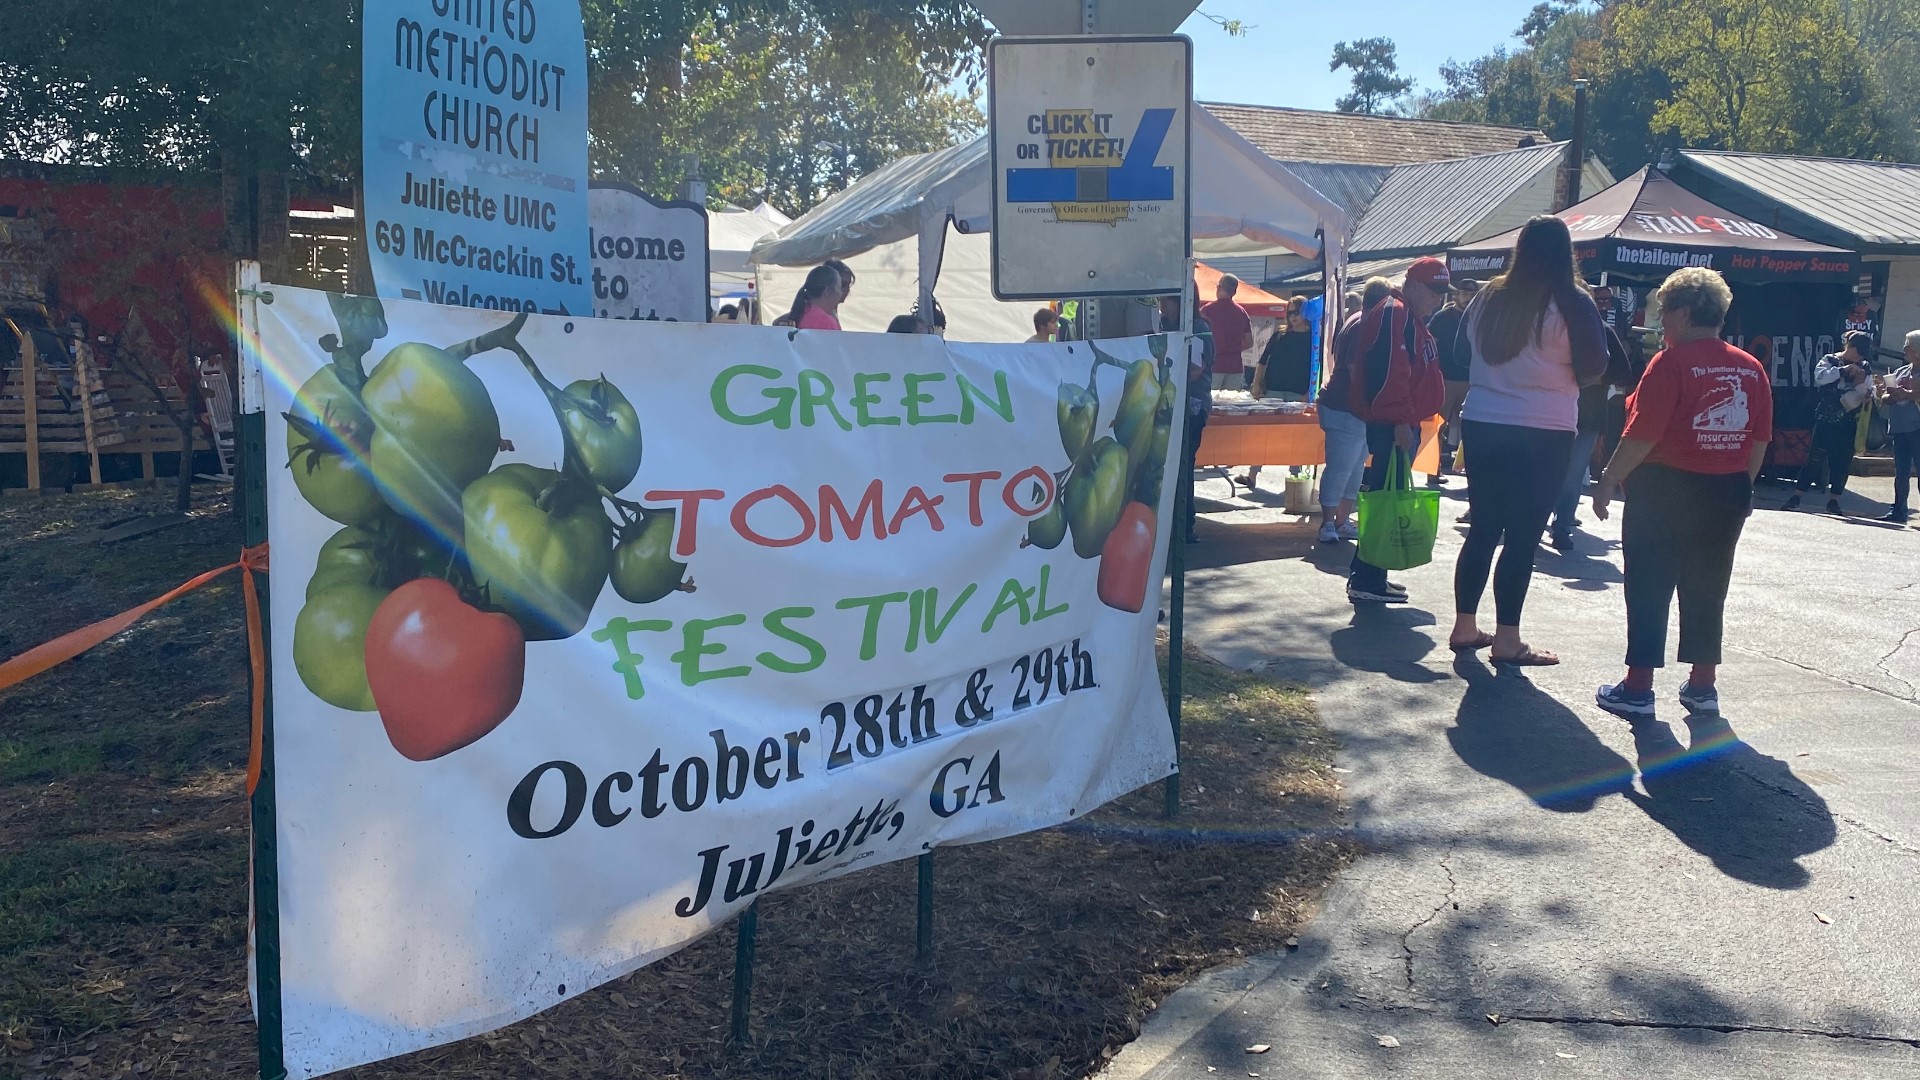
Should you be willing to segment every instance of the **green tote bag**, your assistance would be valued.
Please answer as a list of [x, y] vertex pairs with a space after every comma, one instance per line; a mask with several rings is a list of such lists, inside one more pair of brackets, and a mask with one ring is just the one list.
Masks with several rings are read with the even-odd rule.
[[1406, 570], [1431, 562], [1438, 528], [1440, 495], [1438, 491], [1411, 489], [1403, 451], [1394, 449], [1389, 465], [1386, 485], [1382, 490], [1362, 492], [1358, 498], [1358, 555], [1363, 561], [1387, 570]]

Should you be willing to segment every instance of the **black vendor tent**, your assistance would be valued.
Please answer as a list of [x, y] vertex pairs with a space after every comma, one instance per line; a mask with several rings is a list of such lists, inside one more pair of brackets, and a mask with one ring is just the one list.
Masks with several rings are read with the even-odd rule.
[[[1595, 279], [1600, 273], [1655, 280], [1680, 267], [1701, 266], [1716, 270], [1730, 280], [1759, 283], [1781, 282], [1853, 284], [1859, 276], [1859, 257], [1853, 252], [1804, 240], [1745, 219], [1711, 203], [1648, 167], [1558, 214], [1570, 227], [1584, 274]], [[1514, 230], [1454, 248], [1447, 255], [1452, 275], [1485, 278], [1503, 272], [1519, 230]]]
[[[1843, 317], [1862, 269], [1857, 253], [1792, 236], [1723, 209], [1649, 167], [1557, 215], [1568, 223], [1584, 276], [1613, 284], [1620, 309], [1608, 315], [1617, 326], [1644, 319], [1645, 294], [1674, 270], [1694, 265], [1719, 271], [1733, 286], [1734, 302], [1722, 336], [1762, 361], [1773, 384], [1775, 437], [1769, 455], [1769, 469], [1777, 474], [1790, 474], [1806, 459], [1813, 407], [1813, 367], [1821, 354], [1838, 350]], [[1452, 275], [1487, 278], [1505, 270], [1518, 229], [1452, 249], [1447, 256]]]

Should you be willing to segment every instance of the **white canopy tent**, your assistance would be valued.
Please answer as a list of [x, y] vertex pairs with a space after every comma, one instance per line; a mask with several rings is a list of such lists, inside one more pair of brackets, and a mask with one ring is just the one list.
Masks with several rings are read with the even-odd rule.
[[708, 222], [710, 266], [710, 294], [716, 302], [753, 294], [753, 273], [748, 263], [748, 257], [755, 243], [764, 237], [772, 235], [792, 220], [762, 204], [770, 214], [760, 210], [725, 209], [708, 211]]
[[[892, 162], [829, 199], [776, 234], [756, 242], [750, 257], [769, 318], [783, 311], [810, 267], [832, 257], [846, 260], [858, 281], [839, 317], [848, 330], [878, 331], [914, 305], [924, 280], [947, 313], [950, 339], [1017, 342], [1030, 334], [1032, 304], [1003, 304], [992, 297], [990, 286], [989, 154], [985, 135], [969, 143]], [[1192, 111], [1192, 234], [1195, 255], [1256, 255], [1286, 252], [1320, 258], [1324, 236], [1330, 295], [1337, 298], [1350, 224], [1343, 210], [1198, 105]]]

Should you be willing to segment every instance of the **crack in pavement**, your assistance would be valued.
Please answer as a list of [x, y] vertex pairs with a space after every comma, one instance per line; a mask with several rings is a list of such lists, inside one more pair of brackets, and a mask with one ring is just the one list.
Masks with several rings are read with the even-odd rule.
[[1447, 877], [1448, 887], [1439, 904], [1430, 912], [1400, 935], [1399, 942], [1403, 955], [1406, 989], [1410, 993], [1414, 988], [1414, 959], [1410, 942], [1413, 934], [1433, 921], [1452, 904], [1457, 887], [1457, 882], [1448, 863], [1456, 849], [1458, 840], [1449, 841], [1446, 851], [1439, 860], [1439, 865]]
[[1890, 678], [1906, 686], [1910, 697], [1914, 696], [1915, 688], [1912, 682], [1892, 672], [1888, 666], [1889, 661], [1906, 647], [1908, 642], [1916, 633], [1920, 633], [1920, 627], [1916, 627], [1903, 634], [1898, 643], [1875, 663], [1876, 669], [1885, 674]]
[[[1723, 647], [1763, 659], [1781, 663], [1801, 671], [1834, 681], [1850, 688], [1878, 695], [1909, 705], [1920, 704], [1916, 697], [1904, 697], [1884, 689], [1855, 681], [1839, 674], [1804, 664], [1787, 657], [1780, 656], [1747, 646], [1732, 643], [1728, 643]], [[1917, 689], [1908, 682], [1910, 692]], [[1906, 682], [1890, 675], [1898, 681]]]
[[1823, 815], [1856, 829], [1906, 855], [1920, 856], [1920, 850], [1862, 820], [1827, 806], [1823, 808], [1814, 805], [1805, 793], [1773, 782], [1755, 774], [1745, 767], [1737, 763], [1732, 768], [1742, 777], [1765, 789], [1786, 797], [1804, 811], [1817, 817]]
[[1562, 1017], [1497, 1013], [1500, 1023], [1517, 1022], [1563, 1025], [1605, 1026], [1646, 1029], [1711, 1031], [1725, 1034], [1746, 1033], [1802, 1035], [1839, 1040], [1884, 1043], [1920, 1048], [1920, 1038], [1756, 1024], [1718, 1024], [1674, 1022], [1606, 1017]]

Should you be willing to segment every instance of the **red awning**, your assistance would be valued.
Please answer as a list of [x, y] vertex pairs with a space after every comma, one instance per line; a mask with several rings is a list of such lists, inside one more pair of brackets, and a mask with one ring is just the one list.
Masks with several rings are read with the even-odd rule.
[[[1249, 282], [1242, 280], [1234, 299], [1250, 316], [1265, 318], [1285, 318], [1287, 303], [1285, 299], [1270, 294]], [[1223, 276], [1222, 272], [1202, 262], [1195, 261], [1197, 295], [1202, 303], [1210, 302], [1214, 297], [1219, 279]]]

